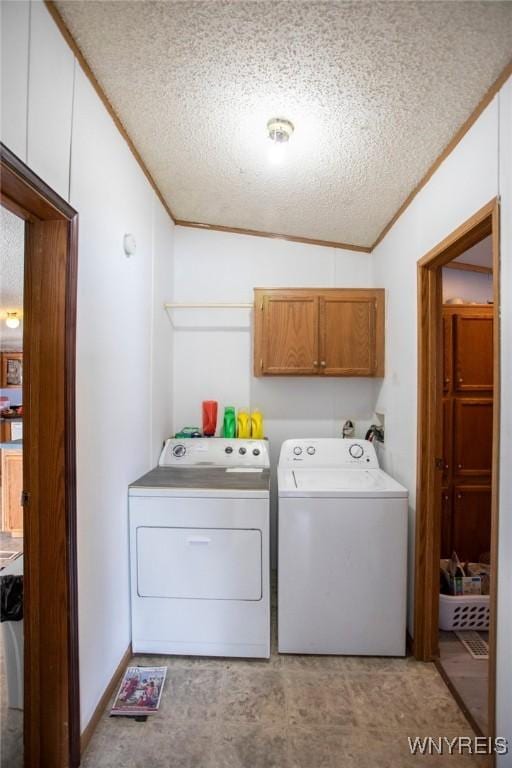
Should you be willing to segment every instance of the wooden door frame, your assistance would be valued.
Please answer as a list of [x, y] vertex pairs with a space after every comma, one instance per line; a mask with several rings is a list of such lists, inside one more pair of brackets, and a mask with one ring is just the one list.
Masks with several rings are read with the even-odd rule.
[[432, 660], [438, 656], [439, 587], [441, 480], [442, 470], [436, 465], [436, 459], [442, 456], [441, 404], [442, 400], [442, 267], [488, 235], [492, 237], [494, 298], [493, 363], [494, 379], [493, 402], [492, 491], [491, 555], [492, 569], [490, 593], [489, 716], [489, 735], [495, 735], [497, 569], [498, 539], [499, 438], [500, 388], [500, 329], [499, 306], [500, 295], [499, 272], [499, 200], [494, 198], [418, 261], [418, 409], [415, 586], [414, 653], [419, 660]]
[[76, 529], [75, 388], [76, 288], [77, 279], [78, 213], [4, 146], [0, 144], [1, 204], [25, 220], [24, 335], [24, 418], [23, 485], [26, 495], [24, 511], [24, 763], [26, 768], [76, 768], [80, 762], [80, 735]]

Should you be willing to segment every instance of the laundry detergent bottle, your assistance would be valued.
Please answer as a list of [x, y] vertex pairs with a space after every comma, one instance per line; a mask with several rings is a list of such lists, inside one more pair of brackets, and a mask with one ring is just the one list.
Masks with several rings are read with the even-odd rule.
[[238, 411], [237, 422], [237, 437], [246, 439], [251, 437], [251, 420], [250, 415], [248, 409], [241, 409]]
[[224, 411], [223, 426], [223, 437], [228, 438], [236, 438], [236, 423], [235, 408], [231, 406], [226, 406]]
[[251, 435], [253, 439], [264, 439], [264, 425], [263, 414], [258, 410], [254, 410], [251, 415]]

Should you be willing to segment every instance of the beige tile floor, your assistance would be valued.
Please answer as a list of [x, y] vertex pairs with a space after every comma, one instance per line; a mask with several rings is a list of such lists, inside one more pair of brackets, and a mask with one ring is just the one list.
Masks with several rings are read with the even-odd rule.
[[[488, 732], [488, 672], [489, 664], [488, 660], [474, 659], [468, 652], [454, 633], [440, 631], [439, 640], [440, 662], [451, 683], [456, 689], [465, 705], [484, 734]], [[488, 633], [481, 633], [482, 637], [488, 641]]]
[[471, 730], [434, 666], [407, 659], [386, 659], [343, 657], [281, 656], [275, 652], [275, 636], [272, 657], [267, 661], [198, 659], [157, 656], [137, 656], [132, 663], [167, 665], [168, 673], [160, 710], [143, 724], [127, 718], [110, 718], [106, 710], [92, 739], [82, 764], [86, 768], [398, 768], [429, 766], [453, 768], [486, 765], [482, 758], [471, 756], [411, 756], [406, 736], [473, 736]]

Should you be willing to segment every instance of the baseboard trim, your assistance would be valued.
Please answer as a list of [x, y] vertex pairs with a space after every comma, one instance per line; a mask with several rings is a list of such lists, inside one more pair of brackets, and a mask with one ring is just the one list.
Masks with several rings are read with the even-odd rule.
[[88, 723], [81, 734], [80, 744], [81, 754], [83, 755], [111, 697], [119, 684], [122, 676], [127, 666], [133, 655], [131, 643], [123, 655], [112, 677], [98, 703]]

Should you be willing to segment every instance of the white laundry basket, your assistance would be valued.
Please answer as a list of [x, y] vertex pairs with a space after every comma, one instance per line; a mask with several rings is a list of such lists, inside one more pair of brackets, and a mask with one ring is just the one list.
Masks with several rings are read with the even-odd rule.
[[[8, 621], [0, 623], [0, 630], [3, 640], [7, 682], [7, 704], [9, 708], [23, 709], [23, 678], [24, 667], [23, 658], [24, 644], [23, 619], [16, 621]], [[1, 571], [2, 575], [21, 575], [23, 571], [23, 556], [19, 556]]]
[[489, 607], [489, 595], [466, 595], [454, 596], [440, 594], [439, 628], [446, 631], [463, 630], [479, 630], [484, 631], [488, 629], [490, 612]]

